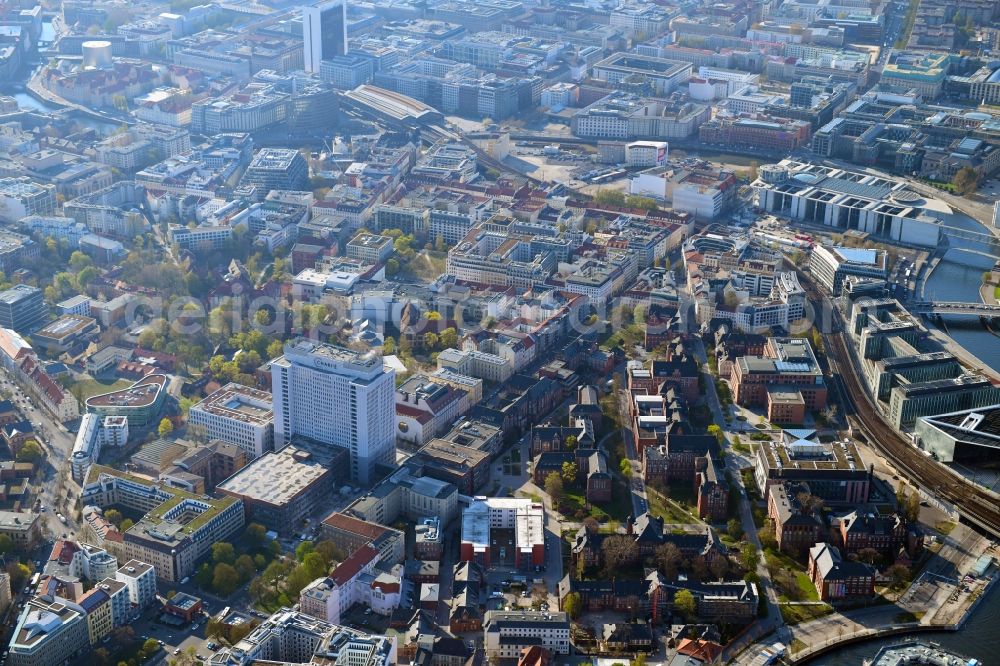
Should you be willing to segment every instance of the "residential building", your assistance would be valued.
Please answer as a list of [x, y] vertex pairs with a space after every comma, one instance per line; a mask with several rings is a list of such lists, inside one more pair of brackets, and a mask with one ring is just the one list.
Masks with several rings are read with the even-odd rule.
[[140, 609], [144, 609], [156, 601], [156, 575], [153, 566], [144, 562], [134, 559], [127, 562], [119, 568], [115, 575], [116, 580], [124, 584], [128, 592], [129, 599], [132, 604]]
[[[346, 349], [302, 339], [285, 344], [283, 356], [271, 362], [275, 439], [276, 444], [289, 442], [293, 435], [299, 434], [326, 445], [347, 449], [350, 457], [350, 478], [361, 483], [369, 483], [378, 464], [391, 468], [395, 465], [395, 392], [394, 371], [385, 369], [380, 356], [372, 354], [363, 355]], [[330, 408], [330, 404], [341, 405], [346, 412]]]
[[13, 666], [40, 666], [50, 664], [60, 664], [79, 657], [89, 651], [91, 645], [89, 635], [86, 610], [76, 603], [64, 598], [45, 595], [28, 600], [17, 619], [9, 647], [7, 662]]

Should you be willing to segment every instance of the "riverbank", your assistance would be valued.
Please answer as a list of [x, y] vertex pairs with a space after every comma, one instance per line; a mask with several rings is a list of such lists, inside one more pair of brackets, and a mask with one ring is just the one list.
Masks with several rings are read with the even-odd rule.
[[818, 620], [791, 627], [792, 636], [788, 661], [795, 664], [804, 663], [847, 644], [895, 635], [922, 632], [959, 631], [965, 624], [994, 587], [999, 573], [996, 566], [991, 567], [988, 578], [975, 579], [967, 584], [962, 581], [983, 555], [996, 558], [998, 551], [996, 546], [966, 526], [959, 524], [951, 534], [943, 537], [944, 543], [903, 596], [894, 604], [824, 617]]

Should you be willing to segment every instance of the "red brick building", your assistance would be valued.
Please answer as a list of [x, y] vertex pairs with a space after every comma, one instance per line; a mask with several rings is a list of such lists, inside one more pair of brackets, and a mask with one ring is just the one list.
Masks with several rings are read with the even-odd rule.
[[737, 358], [733, 364], [730, 379], [734, 402], [744, 407], [768, 405], [768, 391], [780, 387], [786, 391], [796, 391], [801, 394], [805, 410], [818, 411], [826, 407], [827, 397], [827, 387], [811, 346], [807, 340], [799, 338], [773, 338], [768, 338], [763, 356], [745, 356]]
[[810, 548], [807, 573], [815, 586], [821, 601], [839, 600], [849, 597], [872, 596], [874, 592], [876, 569], [868, 564], [843, 560], [838, 549], [823, 541]]
[[811, 137], [811, 126], [809, 122], [800, 120], [772, 117], [758, 114], [733, 117], [717, 117], [702, 124], [699, 128], [699, 137], [702, 142], [746, 149], [784, 153], [793, 151], [808, 144]]

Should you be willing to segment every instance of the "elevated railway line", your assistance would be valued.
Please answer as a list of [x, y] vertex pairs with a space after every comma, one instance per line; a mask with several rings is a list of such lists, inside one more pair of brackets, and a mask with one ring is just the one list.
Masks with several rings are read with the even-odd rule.
[[[870, 445], [884, 455], [889, 462], [909, 480], [930, 495], [954, 506], [965, 522], [995, 537], [1000, 537], [1000, 501], [990, 495], [988, 491], [972, 483], [926, 455], [901, 434], [891, 427], [881, 414], [864, 381], [843, 329], [839, 324], [839, 313], [834, 310], [833, 332], [823, 334], [824, 345], [830, 364], [829, 372], [840, 394], [846, 416], [853, 421], [853, 428], [862, 432]], [[824, 299], [808, 276], [799, 272], [802, 284], [810, 298], [819, 303]]]

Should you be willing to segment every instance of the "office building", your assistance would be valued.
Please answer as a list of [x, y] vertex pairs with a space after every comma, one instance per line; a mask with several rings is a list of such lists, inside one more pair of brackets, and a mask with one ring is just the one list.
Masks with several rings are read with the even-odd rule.
[[316, 74], [320, 73], [322, 61], [346, 55], [348, 50], [347, 39], [346, 0], [334, 0], [303, 8], [302, 14], [304, 51], [304, 67], [306, 71]]
[[814, 278], [835, 296], [840, 295], [844, 279], [848, 276], [854, 276], [885, 279], [888, 274], [886, 253], [882, 249], [850, 248], [835, 246], [817, 245], [811, 250], [809, 263], [811, 272]]
[[148, 375], [134, 383], [132, 387], [90, 397], [85, 403], [88, 412], [102, 417], [109, 416], [126, 416], [129, 428], [140, 428], [156, 423], [167, 394], [168, 379], [165, 375], [156, 373]]
[[376, 466], [381, 465], [391, 468], [395, 466], [395, 372], [384, 368], [381, 356], [373, 353], [363, 354], [346, 349], [301, 338], [285, 345], [284, 355], [271, 363], [275, 440], [276, 444], [284, 444], [297, 434], [327, 445], [347, 449], [350, 457], [350, 477], [361, 483], [370, 483]]
[[270, 190], [307, 190], [308, 186], [309, 168], [304, 158], [297, 150], [280, 148], [263, 148], [255, 154], [241, 180], [241, 184], [255, 187], [257, 199], [263, 199]]
[[939, 243], [941, 222], [937, 211], [944, 210], [942, 202], [911, 191], [904, 180], [893, 180], [859, 171], [852, 171], [787, 159], [777, 164], [760, 167], [759, 178], [752, 184], [760, 209], [777, 216], [807, 223], [818, 224], [844, 231], [855, 230], [893, 241], [925, 247], [936, 247]]
[[204, 435], [210, 439], [219, 439], [234, 444], [244, 450], [252, 460], [273, 449], [274, 441], [273, 405], [271, 393], [230, 382], [189, 409], [189, 425], [204, 428]]
[[260, 663], [305, 664], [327, 664], [331, 666], [390, 666], [397, 663], [395, 637], [368, 634], [358, 630], [332, 624], [283, 607], [265, 620], [248, 635], [231, 647], [224, 647], [212, 656], [210, 663], [214, 666], [249, 666]]
[[46, 315], [46, 313], [42, 289], [25, 284], [18, 284], [0, 293], [0, 327], [14, 330], [20, 333], [30, 333], [37, 329]]
[[778, 441], [755, 444], [758, 453], [754, 469], [754, 476], [761, 493], [766, 496], [771, 487], [788, 483], [807, 484], [812, 494], [821, 497], [827, 505], [840, 506], [856, 506], [868, 502], [871, 489], [871, 473], [855, 442], [820, 442], [815, 435], [815, 431], [790, 429], [783, 431]]
[[895, 387], [890, 391], [888, 419], [897, 430], [912, 427], [919, 417], [950, 412], [982, 408], [1000, 402], [1000, 389], [986, 377], [974, 374], [967, 374], [956, 377], [944, 379], [907, 383]]
[[1000, 447], [1000, 403], [983, 407], [922, 417], [916, 420], [915, 435], [918, 446], [941, 462], [954, 462], [969, 465], [987, 465], [995, 459], [996, 452]]
[[738, 357], [733, 365], [730, 379], [733, 391], [733, 401], [742, 406], [767, 405], [770, 417], [775, 398], [782, 398], [780, 394], [775, 396], [773, 389], [779, 388], [800, 393], [806, 409], [816, 411], [826, 408], [827, 390], [822, 373], [809, 342], [800, 338], [768, 338], [764, 355]]

